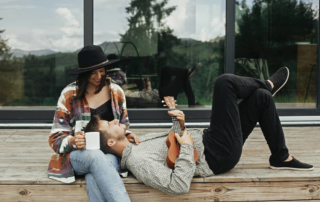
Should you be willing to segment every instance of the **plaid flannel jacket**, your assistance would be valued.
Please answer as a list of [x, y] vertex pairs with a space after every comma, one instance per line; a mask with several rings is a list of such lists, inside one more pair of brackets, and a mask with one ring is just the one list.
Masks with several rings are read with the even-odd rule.
[[[202, 142], [202, 134], [200, 130], [196, 129], [188, 129], [188, 131], [191, 135], [194, 141], [194, 146], [187, 144], [182, 144], [180, 148], [180, 154], [176, 162], [173, 170], [167, 166], [166, 160], [168, 149], [166, 143], [167, 135], [171, 132], [161, 133], [151, 133], [144, 136], [140, 137], [141, 142], [139, 145], [131, 144], [125, 147], [122, 154], [121, 167], [126, 168], [140, 181], [147, 185], [169, 194], [183, 194], [188, 193], [193, 176], [199, 176], [204, 177], [213, 175], [213, 173], [206, 162], [204, 152], [204, 146]], [[199, 157], [198, 161], [194, 163], [194, 148], [198, 150]]]
[[[70, 152], [77, 149], [75, 143], [74, 132], [76, 121], [89, 121], [91, 118], [90, 108], [86, 100], [86, 99], [79, 100], [75, 99], [76, 93], [76, 83], [74, 82], [66, 87], [62, 92], [57, 104], [57, 107], [54, 116], [53, 123], [49, 139], [49, 145], [56, 153], [51, 158], [48, 169], [48, 178], [67, 183], [75, 182], [74, 172], [69, 159]], [[125, 124], [129, 129], [129, 121], [126, 106], [125, 96], [122, 89], [117, 85], [111, 82], [111, 78], [107, 77], [107, 81], [110, 85], [111, 95], [111, 103], [114, 119], [118, 119], [120, 123]]]

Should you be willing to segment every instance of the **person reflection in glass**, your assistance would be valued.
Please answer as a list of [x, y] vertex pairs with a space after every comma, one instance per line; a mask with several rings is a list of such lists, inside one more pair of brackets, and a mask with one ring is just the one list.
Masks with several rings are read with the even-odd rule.
[[[192, 78], [201, 67], [201, 63], [199, 63], [193, 68], [188, 70], [188, 69], [170, 66], [165, 66], [161, 68], [160, 77], [160, 83], [158, 89], [153, 89], [151, 82], [149, 77], [143, 77], [142, 79], [144, 88], [140, 91], [134, 91], [128, 90], [127, 85], [127, 80], [126, 75], [120, 68], [120, 61], [109, 66], [108, 67], [107, 72], [107, 76], [111, 78], [114, 82], [121, 86], [124, 91], [128, 101], [128, 106], [131, 107], [142, 106], [144, 102], [145, 104], [154, 103], [154, 106], [160, 106], [161, 100], [166, 96], [173, 96], [176, 100], [179, 93], [185, 92], [188, 99], [188, 103], [189, 107], [199, 106], [203, 106], [196, 100], [190, 83], [190, 78]], [[115, 54], [110, 54], [106, 57], [109, 59], [119, 59]], [[138, 98], [140, 100], [134, 100], [134, 98]]]

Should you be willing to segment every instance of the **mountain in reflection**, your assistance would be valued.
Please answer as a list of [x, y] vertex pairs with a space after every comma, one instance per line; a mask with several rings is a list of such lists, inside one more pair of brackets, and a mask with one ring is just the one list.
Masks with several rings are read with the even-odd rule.
[[[50, 49], [35, 50], [31, 51], [19, 49], [13, 49], [9, 51], [12, 55], [12, 57], [23, 58], [21, 57], [29, 55], [42, 56], [58, 53]], [[119, 54], [124, 44], [123, 42], [110, 42], [106, 41], [98, 45], [103, 49], [106, 54], [113, 53], [117, 53]], [[193, 43], [198, 42], [200, 41], [190, 38], [181, 38], [181, 43]], [[81, 49], [77, 50], [74, 52], [79, 52]]]
[[22, 57], [28, 55], [32, 55], [39, 56], [55, 54], [56, 52], [52, 50], [48, 49], [38, 50], [33, 51], [29, 51], [18, 49], [13, 49], [9, 51], [11, 52], [9, 53], [12, 53], [12, 57], [18, 57], [16, 58]]
[[[101, 47], [105, 54], [115, 53], [116, 54], [120, 55], [122, 49], [126, 42], [112, 41], [106, 41], [98, 45]], [[200, 41], [195, 39], [189, 38], [179, 38], [181, 44], [187, 43], [191, 43], [202, 42]], [[222, 40], [220, 39], [225, 37], [218, 37], [220, 38], [216, 40]], [[212, 41], [209, 42], [213, 42], [217, 39], [213, 39]], [[76, 53], [78, 51], [77, 49]], [[129, 46], [131, 46], [130, 44]]]

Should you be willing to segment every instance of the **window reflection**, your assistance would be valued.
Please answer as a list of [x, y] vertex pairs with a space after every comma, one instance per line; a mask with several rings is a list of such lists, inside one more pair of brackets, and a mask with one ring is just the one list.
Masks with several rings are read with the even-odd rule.
[[54, 109], [61, 92], [64, 87], [76, 79], [67, 75], [68, 70], [75, 67], [77, 63], [77, 51], [83, 47], [83, 1], [71, 0], [67, 2], [61, 0], [53, 1], [48, 1], [34, 0], [30, 1], [16, 0], [0, 1], [0, 98], [0, 108], [21, 108]]
[[266, 79], [283, 66], [287, 66], [290, 70], [290, 77], [286, 85], [274, 98], [278, 106], [283, 107], [315, 107], [316, 91], [316, 68], [318, 21], [318, 17], [319, 1], [308, 1], [268, 0], [248, 1], [244, 0], [236, 4], [236, 28], [235, 57], [235, 73], [239, 75], [253, 77], [261, 79]]
[[[174, 96], [178, 101], [179, 106], [186, 107], [211, 107], [213, 85], [216, 78], [223, 73], [224, 65], [225, 8], [225, 1], [194, 0], [184, 1], [169, 1], [121, 0], [111, 6], [105, 1], [95, 1], [94, 6], [95, 20], [94, 43], [100, 45], [106, 54], [117, 54], [123, 61], [119, 68], [126, 77], [126, 84], [122, 86], [126, 94], [128, 108], [140, 108], [149, 107], [154, 108], [161, 107], [161, 97], [169, 95]], [[116, 73], [111, 71], [110, 76]]]

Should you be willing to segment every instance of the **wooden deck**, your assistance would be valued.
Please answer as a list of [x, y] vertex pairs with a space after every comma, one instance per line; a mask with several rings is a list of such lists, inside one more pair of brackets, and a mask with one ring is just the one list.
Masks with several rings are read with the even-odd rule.
[[[260, 129], [256, 128], [245, 144], [243, 154], [241, 160], [235, 169], [225, 174], [206, 178], [194, 178], [189, 193], [185, 195], [175, 196], [169, 196], [159, 191], [146, 186], [140, 183], [132, 177], [123, 179], [127, 190], [132, 201], [246, 201], [320, 201], [320, 127], [285, 127], [286, 141], [290, 152], [293, 156], [302, 161], [315, 165], [315, 171], [277, 171], [269, 169], [268, 160], [270, 153]], [[72, 184], [63, 184], [47, 178], [47, 168], [49, 160], [53, 152], [47, 142], [49, 133], [49, 129], [41, 129], [37, 130], [33, 129], [19, 129], [15, 130], [11, 129], [0, 129], [0, 201], [88, 201], [85, 184], [85, 180], [78, 180]], [[145, 134], [150, 131], [163, 131], [167, 129], [132, 129], [137, 134]]]

